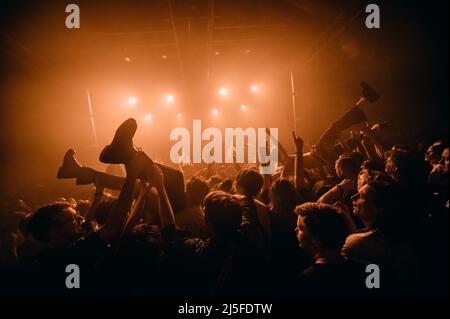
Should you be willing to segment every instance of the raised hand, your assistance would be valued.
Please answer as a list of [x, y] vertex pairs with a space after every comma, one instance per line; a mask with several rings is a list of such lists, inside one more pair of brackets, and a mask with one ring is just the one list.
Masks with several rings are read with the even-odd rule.
[[296, 153], [303, 153], [303, 149], [304, 143], [303, 139], [301, 137], [297, 137], [295, 133], [296, 132], [293, 132], [293, 136], [294, 144], [296, 149]]
[[356, 188], [356, 184], [355, 182], [348, 179], [344, 179], [339, 185], [344, 191], [345, 192], [350, 192]]

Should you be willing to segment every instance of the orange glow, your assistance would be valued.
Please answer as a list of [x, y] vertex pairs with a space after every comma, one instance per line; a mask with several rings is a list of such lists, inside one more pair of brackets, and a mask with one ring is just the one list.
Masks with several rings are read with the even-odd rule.
[[174, 100], [174, 96], [172, 95], [167, 95], [166, 100], [168, 104], [173, 103]]
[[134, 97], [130, 97], [128, 100], [128, 104], [133, 105], [135, 105], [137, 103], [137, 99]]
[[228, 90], [225, 88], [220, 88], [219, 90], [219, 94], [223, 96], [227, 96], [228, 94]]

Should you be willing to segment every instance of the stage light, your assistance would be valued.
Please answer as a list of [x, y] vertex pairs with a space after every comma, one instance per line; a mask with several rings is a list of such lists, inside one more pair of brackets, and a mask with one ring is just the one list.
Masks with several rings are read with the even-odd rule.
[[223, 96], [229, 95], [228, 94], [228, 90], [225, 88], [220, 88], [219, 90], [219, 94]]
[[241, 105], [241, 110], [243, 111], [247, 110], [247, 106], [245, 105]]
[[220, 53], [221, 52], [217, 51], [214, 53], [216, 56], [220, 55]]
[[217, 109], [213, 109], [212, 112], [213, 115], [218, 115], [218, 113], [219, 113]]
[[249, 53], [253, 52], [249, 49], [248, 49], [243, 52], [247, 53]]
[[125, 57], [125, 61], [128, 62], [132, 61], [131, 60], [129, 57]]
[[166, 98], [167, 103], [173, 103], [174, 99], [174, 96], [172, 95], [167, 95]]
[[130, 97], [128, 100], [128, 104], [133, 105], [135, 105], [137, 103], [137, 99], [134, 97]]
[[167, 55], [162, 55], [162, 59], [165, 60], [167, 59]]
[[256, 85], [251, 85], [250, 89], [251, 89], [252, 92], [257, 92], [258, 90], [258, 86]]
[[152, 116], [150, 113], [145, 115], [145, 120], [147, 121], [151, 121], [153, 117]]
[[177, 116], [178, 119], [181, 119], [182, 115], [181, 113], [178, 113]]

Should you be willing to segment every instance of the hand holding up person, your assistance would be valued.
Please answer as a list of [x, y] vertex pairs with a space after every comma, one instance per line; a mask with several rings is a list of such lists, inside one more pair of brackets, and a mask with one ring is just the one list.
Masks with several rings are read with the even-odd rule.
[[145, 180], [141, 180], [138, 185], [139, 185], [139, 194], [137, 199], [131, 210], [125, 223], [123, 229], [123, 234], [132, 232], [134, 226], [138, 224], [141, 219], [143, 215], [143, 211], [145, 204], [147, 194], [149, 187]]
[[159, 215], [161, 223], [161, 229], [171, 226], [175, 225], [175, 220], [173, 210], [164, 185], [164, 176], [162, 170], [156, 165], [154, 165], [153, 174], [152, 178], [150, 179], [150, 183], [157, 189], [159, 198]]
[[86, 222], [90, 223], [94, 221], [96, 219], [95, 218], [94, 214], [100, 204], [101, 203], [104, 192], [104, 188], [103, 184], [99, 175], [95, 175], [94, 180], [94, 185], [95, 185], [93, 198], [88, 212], [86, 216]]
[[125, 166], [127, 175], [123, 184], [122, 189], [112, 212], [109, 214], [105, 224], [98, 232], [101, 239], [106, 242], [110, 242], [118, 237], [122, 231], [132, 204], [133, 196], [136, 180], [142, 176], [144, 172], [144, 168], [148, 165], [148, 157], [142, 152], [136, 152], [127, 163]]

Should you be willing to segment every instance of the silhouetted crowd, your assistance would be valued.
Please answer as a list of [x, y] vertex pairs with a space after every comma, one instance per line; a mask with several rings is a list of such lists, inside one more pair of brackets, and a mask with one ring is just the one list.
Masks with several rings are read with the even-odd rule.
[[[259, 164], [181, 164], [175, 168], [154, 162], [143, 152], [135, 148], [131, 142], [137, 127], [132, 118], [119, 127], [112, 143], [103, 150], [99, 160], [105, 163], [125, 165], [126, 177], [121, 177], [97, 171], [79, 164], [72, 150], [67, 151], [57, 178], [73, 178], [78, 185], [93, 184], [92, 199], [61, 198], [36, 209], [30, 208], [24, 200], [3, 202], [0, 214], [0, 294], [4, 296], [70, 297], [215, 297], [264, 297], [283, 298], [448, 296], [448, 220], [449, 206], [448, 183], [449, 148], [447, 140], [441, 138], [427, 148], [402, 145], [382, 138], [387, 123], [369, 124], [363, 109], [363, 99], [328, 128], [316, 145], [306, 152], [303, 140], [293, 134], [295, 154], [288, 154], [279, 143], [279, 167], [273, 175], [259, 174]], [[67, 265], [78, 265], [80, 272], [80, 288], [69, 289]], [[353, 125], [359, 125], [357, 130], [350, 130]]]

